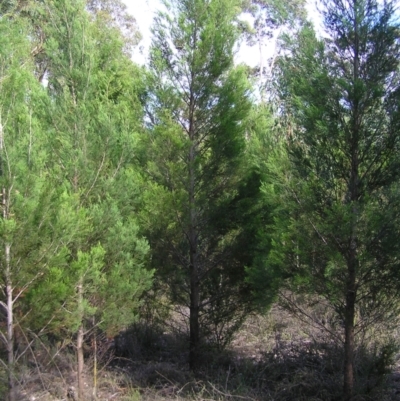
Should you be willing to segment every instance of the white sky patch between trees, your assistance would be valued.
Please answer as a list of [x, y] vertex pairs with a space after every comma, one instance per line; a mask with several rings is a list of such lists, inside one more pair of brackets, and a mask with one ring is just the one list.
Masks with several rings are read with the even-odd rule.
[[[138, 46], [133, 53], [133, 60], [140, 64], [146, 64], [147, 60], [148, 52], [151, 42], [151, 34], [150, 29], [155, 12], [159, 9], [163, 7], [160, 0], [123, 0], [127, 6], [129, 11], [135, 18], [142, 36], [142, 39]], [[260, 54], [258, 45], [249, 46], [243, 41], [236, 56], [236, 63], [245, 63], [252, 67], [254, 67], [260, 64]], [[315, 23], [318, 32], [319, 19], [315, 0], [308, 0], [306, 8], [310, 19]], [[264, 46], [262, 57], [262, 64], [266, 65], [268, 59], [273, 55], [276, 50], [274, 41], [267, 46]], [[247, 19], [252, 17], [244, 15], [242, 19]]]

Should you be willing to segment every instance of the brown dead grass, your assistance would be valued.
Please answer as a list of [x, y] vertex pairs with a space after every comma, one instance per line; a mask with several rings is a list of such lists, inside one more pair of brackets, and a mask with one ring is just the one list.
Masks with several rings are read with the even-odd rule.
[[[267, 316], [254, 315], [249, 317], [227, 350], [218, 353], [210, 344], [204, 346], [202, 367], [195, 375], [187, 369], [187, 344], [181, 320], [176, 319], [176, 328], [170, 319], [168, 326], [141, 324], [135, 325], [117, 340], [118, 349], [101, 356], [98, 378], [97, 400], [136, 401], [162, 401], [166, 400], [187, 401], [213, 400], [218, 401], [259, 401], [263, 400], [280, 401], [340, 401], [342, 384], [342, 351], [340, 341], [332, 338], [327, 331], [322, 329], [319, 322], [329, 322], [329, 316], [324, 309], [313, 315], [317, 323], [301, 321], [276, 305]], [[59, 351], [48, 344], [42, 349], [37, 346], [35, 360], [29, 356], [18, 372], [20, 384], [18, 391], [18, 401], [30, 400], [59, 401], [73, 399], [76, 377], [73, 351], [67, 347]], [[382, 347], [388, 341], [383, 332], [378, 331], [371, 338], [375, 338], [375, 343], [361, 344], [357, 352], [357, 395], [354, 400], [394, 401], [400, 399], [400, 367], [397, 361], [383, 358]], [[93, 381], [92, 376], [93, 358], [88, 357], [85, 375], [86, 391], [84, 400], [92, 400]], [[5, 372], [0, 370], [0, 399], [5, 399]], [[393, 348], [386, 351], [393, 353]], [[330, 328], [338, 330], [331, 324]]]

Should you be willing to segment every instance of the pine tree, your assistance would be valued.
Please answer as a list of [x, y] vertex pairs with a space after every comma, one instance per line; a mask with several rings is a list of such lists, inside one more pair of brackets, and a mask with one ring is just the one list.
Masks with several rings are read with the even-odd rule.
[[386, 319], [393, 313], [399, 293], [399, 247], [397, 239], [400, 225], [399, 192], [400, 98], [398, 25], [395, 21], [393, 4], [387, 1], [383, 4], [370, 0], [338, 1], [332, 0], [323, 2], [326, 39], [317, 39], [312, 29], [307, 25], [288, 46], [288, 55], [281, 63], [281, 94], [285, 110], [292, 122], [288, 134], [288, 142], [290, 174], [286, 174], [284, 203], [289, 207], [282, 215], [287, 228], [280, 230], [280, 239], [276, 241], [275, 261], [282, 266], [290, 266], [287, 273], [291, 275], [297, 288], [317, 294], [327, 299], [344, 324], [344, 399], [350, 399], [354, 391], [354, 356], [356, 334], [378, 319]]
[[71, 234], [64, 242], [68, 250], [68, 267], [61, 270], [55, 270], [53, 274], [62, 276], [65, 288], [53, 287], [53, 294], [45, 287], [36, 290], [35, 299], [51, 297], [64, 307], [58, 310], [57, 319], [53, 319], [53, 327], [65, 335], [73, 335], [76, 340], [78, 380], [78, 398], [83, 399], [83, 370], [84, 366], [83, 343], [94, 318], [111, 336], [135, 320], [142, 293], [150, 287], [152, 272], [146, 269], [145, 262], [148, 246], [145, 240], [140, 237], [134, 215], [135, 200], [127, 201], [126, 187], [135, 185], [128, 181], [136, 177], [130, 164], [135, 145], [136, 130], [140, 127], [142, 115], [139, 99], [141, 88], [141, 70], [133, 65], [123, 50], [125, 42], [121, 34], [115, 27], [107, 28], [101, 13], [91, 16], [85, 9], [85, 1], [66, 0], [47, 4], [49, 22], [44, 28], [46, 40], [44, 47], [47, 60], [48, 100], [48, 145], [51, 156], [49, 165], [59, 186], [65, 189], [66, 205], [59, 222], [59, 226], [65, 225]]
[[34, 68], [29, 37], [29, 28], [23, 20], [10, 15], [1, 17], [0, 24], [0, 171], [1, 209], [0, 251], [1, 276], [0, 280], [1, 292], [0, 304], [7, 318], [7, 331], [0, 331], [0, 338], [7, 348], [8, 387], [10, 401], [15, 399], [15, 384], [17, 376], [17, 363], [20, 355], [26, 352], [20, 341], [16, 344], [15, 339], [16, 330], [25, 332], [25, 325], [17, 318], [21, 313], [25, 314], [25, 324], [35, 312], [26, 307], [26, 295], [36, 286], [47, 279], [54, 263], [63, 263], [65, 254], [59, 236], [53, 234], [52, 229], [57, 218], [58, 209], [62, 206], [62, 197], [48, 173], [46, 167], [49, 157], [46, 148], [40, 117], [41, 105], [45, 96], [44, 90], [38, 84], [33, 74]]
[[239, 3], [228, 0], [178, 0], [166, 5], [167, 11], [158, 13], [154, 23], [150, 62], [151, 68], [150, 87], [147, 105], [149, 130], [148, 138], [144, 139], [148, 176], [153, 180], [147, 192], [148, 230], [154, 267], [158, 268], [159, 280], [168, 286], [173, 302], [187, 306], [189, 311], [190, 341], [189, 361], [191, 369], [198, 368], [200, 341], [209, 333], [212, 323], [217, 330], [241, 320], [246, 313], [246, 306], [234, 298], [248, 291], [244, 281], [244, 266], [234, 260], [233, 253], [240, 230], [231, 214], [232, 222], [226, 213], [228, 206], [237, 194], [245, 142], [245, 120], [250, 110], [249, 87], [245, 67], [233, 67], [234, 46], [238, 38], [235, 19], [240, 11]]

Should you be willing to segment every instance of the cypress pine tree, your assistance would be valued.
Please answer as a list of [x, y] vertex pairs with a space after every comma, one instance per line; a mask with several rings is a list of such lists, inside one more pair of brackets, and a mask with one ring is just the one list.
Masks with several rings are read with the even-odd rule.
[[57, 299], [65, 308], [58, 310], [57, 319], [53, 319], [53, 327], [66, 335], [73, 335], [76, 340], [78, 372], [78, 398], [84, 399], [83, 370], [84, 366], [83, 343], [94, 317], [110, 335], [130, 324], [136, 317], [141, 294], [150, 287], [152, 272], [146, 269], [145, 263], [148, 246], [145, 240], [140, 237], [134, 215], [135, 199], [127, 201], [126, 186], [134, 187], [135, 174], [130, 163], [134, 152], [136, 132], [141, 123], [141, 106], [139, 102], [141, 73], [139, 68], [133, 65], [123, 50], [124, 39], [115, 27], [109, 28], [103, 23], [103, 14], [90, 15], [85, 8], [86, 2], [77, 0], [65, 0], [47, 4], [49, 22], [44, 28], [46, 39], [44, 47], [47, 59], [48, 95], [48, 146], [52, 155], [49, 165], [59, 186], [65, 189], [66, 205], [57, 227], [65, 226], [71, 235], [63, 241], [68, 250], [68, 267], [54, 273], [61, 276], [66, 286], [62, 291], [53, 286], [54, 294], [44, 287], [36, 289], [35, 299]]
[[[52, 264], [57, 263], [62, 264], [65, 256], [59, 236], [53, 234], [52, 229], [57, 218], [58, 210], [63, 204], [61, 193], [54, 185], [46, 167], [49, 157], [46, 151], [46, 140], [40, 118], [40, 111], [45, 93], [35, 80], [28, 27], [24, 20], [11, 14], [0, 19], [0, 177], [1, 199], [0, 257], [1, 271], [0, 281], [1, 291], [0, 304], [7, 319], [7, 330], [0, 332], [0, 338], [7, 350], [7, 356], [9, 400], [15, 400], [15, 384], [18, 373], [16, 364], [20, 355], [26, 351], [15, 340], [16, 327], [19, 332], [24, 331], [26, 322], [36, 313], [26, 306], [26, 295], [41, 282], [48, 279]], [[25, 314], [24, 324], [16, 317]]]
[[244, 282], [244, 266], [234, 258], [234, 249], [240, 230], [233, 212], [227, 216], [228, 206], [237, 194], [245, 145], [245, 120], [250, 110], [249, 87], [244, 67], [233, 67], [234, 49], [239, 33], [235, 26], [235, 19], [240, 11], [239, 3], [228, 0], [177, 0], [165, 5], [168, 11], [158, 13], [154, 23], [150, 63], [151, 67], [150, 92], [147, 105], [149, 132], [144, 140], [147, 162], [146, 170], [152, 183], [147, 195], [148, 224], [154, 267], [158, 268], [159, 280], [168, 286], [173, 302], [187, 306], [189, 311], [190, 341], [189, 363], [192, 370], [198, 368], [200, 343], [209, 333], [213, 324], [221, 336], [225, 327], [237, 324], [246, 314], [247, 306], [237, 299], [249, 290]]
[[395, 21], [394, 6], [391, 2], [380, 3], [370, 0], [338, 1], [332, 0], [323, 2], [326, 39], [317, 39], [311, 27], [307, 25], [288, 46], [289, 54], [281, 63], [281, 91], [284, 107], [292, 122], [288, 136], [290, 175], [286, 174], [286, 189], [285, 204], [292, 207], [283, 214], [286, 225], [276, 243], [275, 261], [288, 268], [287, 273], [293, 276], [296, 287], [326, 298], [344, 323], [344, 399], [350, 399], [354, 391], [354, 357], [356, 334], [378, 319], [387, 319], [394, 311], [400, 289], [398, 236], [400, 225], [399, 192], [400, 98], [398, 25]]

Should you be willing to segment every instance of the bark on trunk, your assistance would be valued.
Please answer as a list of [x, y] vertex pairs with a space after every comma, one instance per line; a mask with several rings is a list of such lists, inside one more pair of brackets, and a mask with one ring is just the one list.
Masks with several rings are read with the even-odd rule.
[[[189, 248], [189, 260], [190, 264], [189, 268], [190, 282], [190, 315], [189, 319], [190, 331], [189, 366], [192, 371], [197, 369], [199, 361], [199, 353], [200, 331], [199, 323], [200, 303], [200, 274], [198, 260], [198, 225], [197, 227], [198, 219], [196, 207], [196, 197], [195, 193], [196, 185], [196, 178], [195, 163], [197, 155], [195, 116], [195, 112], [196, 104], [193, 87], [195, 79], [194, 74], [192, 70], [191, 78], [188, 114], [188, 133], [191, 144], [188, 156], [188, 190], [189, 212], [189, 228], [188, 232]], [[197, 34], [195, 34], [193, 39], [195, 45], [197, 40]]]
[[344, 357], [344, 384], [343, 391], [345, 400], [350, 400], [354, 392], [354, 356], [355, 340], [354, 336], [355, 320], [355, 314], [357, 290], [356, 280], [358, 267], [358, 257], [357, 253], [358, 249], [357, 226], [358, 213], [359, 213], [357, 205], [358, 197], [358, 168], [357, 143], [355, 138], [353, 147], [352, 168], [350, 183], [350, 201], [352, 204], [352, 224], [348, 247], [347, 262], [346, 300], [345, 305], [345, 334]]
[[345, 316], [345, 325], [344, 368], [344, 386], [343, 391], [345, 400], [350, 400], [354, 394], [354, 349], [355, 345], [354, 336], [355, 303], [356, 294], [355, 287], [355, 266], [349, 266], [349, 280], [347, 290]]
[[[14, 380], [14, 366], [15, 362], [14, 357], [14, 334], [13, 311], [13, 303], [14, 305], [11, 265], [11, 257], [10, 253], [11, 249], [11, 245], [7, 242], [4, 246], [5, 264], [4, 268], [5, 290], [7, 301], [6, 307], [7, 317], [7, 334], [6, 338], [7, 346], [7, 353], [8, 375], [7, 379], [8, 385], [8, 397], [9, 401], [15, 401], [14, 389], [15, 385]], [[2, 189], [2, 216], [4, 220], [7, 220], [9, 215], [7, 192], [5, 186]], [[0, 114], [0, 151], [1, 155], [0, 160], [0, 176], [4, 175], [3, 166], [3, 159], [2, 154], [4, 146], [3, 127]]]
[[191, 273], [190, 310], [190, 341], [189, 364], [190, 368], [192, 371], [196, 370], [198, 366], [199, 350], [198, 351], [199, 345], [199, 283], [197, 275], [193, 266], [191, 268]]
[[83, 352], [83, 328], [82, 324], [79, 328], [77, 336], [77, 359], [78, 367], [77, 365], [78, 387], [78, 400], [80, 401], [84, 401], [83, 394], [84, 383], [83, 378], [84, 359]]
[[[15, 367], [14, 352], [14, 335], [13, 308], [14, 304], [11, 267], [11, 256], [10, 254], [11, 248], [10, 244], [6, 243], [4, 251], [5, 253], [5, 276], [6, 286], [7, 308], [7, 352], [8, 374], [8, 397], [9, 401], [15, 401], [15, 396], [14, 392], [15, 388], [14, 371]], [[3, 218], [4, 220], [8, 219], [8, 209], [6, 193], [6, 189], [3, 187], [2, 194]], [[0, 140], [0, 147], [2, 150], [2, 137]]]
[[[78, 401], [83, 401], [84, 400], [83, 396], [84, 382], [83, 378], [84, 362], [83, 346], [84, 336], [83, 317], [82, 317], [80, 326], [78, 330], [77, 337], [77, 369], [78, 391]], [[83, 289], [82, 284], [78, 284], [78, 297], [79, 301], [78, 308], [82, 308], [83, 299], [83, 295], [82, 293]]]
[[189, 319], [190, 327], [190, 338], [189, 365], [191, 370], [196, 370], [198, 364], [199, 332], [200, 331], [199, 324], [200, 292], [199, 271], [197, 249], [196, 211], [195, 206], [195, 179], [194, 166], [193, 166], [195, 158], [195, 145], [193, 144], [190, 150], [189, 157], [189, 193], [190, 217], [189, 236], [190, 258], [190, 315]]
[[93, 385], [92, 396], [93, 400], [97, 400], [97, 376], [98, 372], [97, 359], [97, 338], [95, 326], [95, 319], [93, 316], [93, 351], [94, 355], [93, 370]]
[[[354, 92], [354, 98], [352, 108], [351, 156], [351, 168], [349, 186], [350, 198], [350, 202], [352, 206], [352, 222], [347, 259], [347, 274], [346, 293], [345, 316], [344, 376], [344, 384], [343, 391], [345, 401], [350, 400], [354, 394], [354, 356], [355, 340], [354, 336], [357, 287], [356, 281], [358, 266], [358, 245], [357, 230], [359, 191], [359, 137], [361, 116], [360, 111], [360, 100]], [[354, 23], [354, 44], [353, 67], [353, 90], [356, 91], [359, 77], [359, 40], [358, 23], [357, 0], [355, 0], [353, 5], [355, 14]]]
[[7, 306], [7, 349], [8, 361], [7, 359], [8, 367], [8, 391], [9, 395], [8, 397], [9, 401], [14, 401], [15, 399], [14, 390], [15, 386], [14, 377], [14, 334], [13, 311], [13, 294], [11, 280], [11, 275], [9, 263], [10, 251], [10, 245], [6, 244], [5, 248], [6, 254], [6, 266], [7, 273], [6, 284]]

